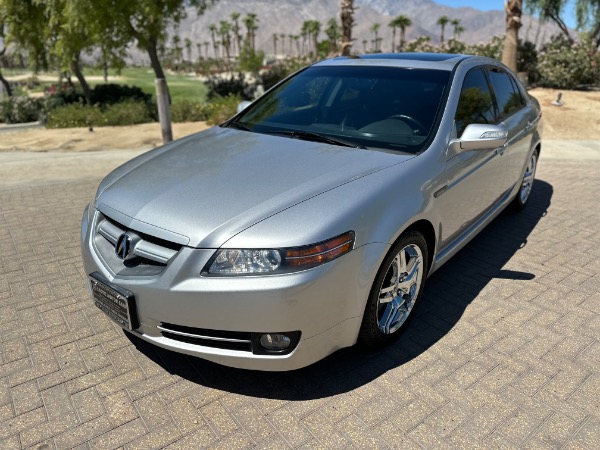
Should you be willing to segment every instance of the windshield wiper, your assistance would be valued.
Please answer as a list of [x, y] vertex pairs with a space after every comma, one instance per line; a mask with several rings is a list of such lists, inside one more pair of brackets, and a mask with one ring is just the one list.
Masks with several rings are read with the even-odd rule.
[[338, 145], [355, 148], [366, 149], [367, 147], [356, 143], [328, 136], [313, 132], [305, 131], [299, 131], [296, 130], [292, 131], [276, 131], [266, 132], [269, 134], [273, 134], [280, 135], [303, 140], [327, 143], [329, 144]]
[[252, 131], [249, 127], [239, 122], [235, 121], [228, 123], [227, 126], [227, 127], [245, 131]]

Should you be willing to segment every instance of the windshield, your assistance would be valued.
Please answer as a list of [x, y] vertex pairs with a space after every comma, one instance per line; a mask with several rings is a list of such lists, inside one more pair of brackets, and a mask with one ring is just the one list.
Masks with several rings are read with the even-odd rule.
[[447, 71], [368, 66], [320, 66], [308, 68], [275, 88], [250, 106], [233, 122], [225, 125], [258, 133], [279, 134], [295, 138], [310, 138], [318, 135], [329, 138], [330, 144], [336, 141], [358, 147], [381, 148], [414, 153], [420, 152], [434, 130], [438, 114], [441, 110], [444, 93], [450, 75]]

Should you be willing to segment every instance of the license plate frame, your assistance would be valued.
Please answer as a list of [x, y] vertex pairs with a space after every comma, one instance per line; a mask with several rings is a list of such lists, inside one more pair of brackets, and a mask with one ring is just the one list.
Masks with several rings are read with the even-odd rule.
[[123, 328], [131, 331], [137, 329], [139, 326], [135, 303], [135, 295], [130, 291], [110, 282], [97, 272], [89, 274], [90, 287], [95, 306], [116, 323]]

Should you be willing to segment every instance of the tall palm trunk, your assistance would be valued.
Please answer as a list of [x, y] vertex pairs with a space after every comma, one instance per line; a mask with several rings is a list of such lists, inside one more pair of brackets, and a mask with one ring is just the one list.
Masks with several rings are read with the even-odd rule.
[[522, 0], [505, 0], [506, 20], [506, 31], [504, 41], [502, 57], [502, 62], [516, 73], [517, 67], [518, 34], [519, 29], [522, 25], [521, 19], [522, 11]]
[[353, 4], [353, 0], [341, 0], [340, 5], [341, 36], [341, 43], [340, 47], [342, 55], [346, 56], [350, 55], [352, 44], [352, 35], [353, 17], [354, 9]]

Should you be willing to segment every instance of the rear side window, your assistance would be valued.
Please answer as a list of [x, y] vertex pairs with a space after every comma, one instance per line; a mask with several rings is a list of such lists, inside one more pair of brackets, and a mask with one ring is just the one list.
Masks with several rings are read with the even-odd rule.
[[455, 118], [456, 127], [458, 136], [461, 136], [465, 128], [470, 124], [492, 124], [496, 122], [493, 103], [490, 89], [484, 73], [481, 69], [471, 70], [466, 76], [462, 88]]
[[490, 79], [498, 105], [500, 120], [502, 120], [516, 111], [521, 108], [524, 104], [523, 100], [519, 91], [510, 77], [506, 72], [495, 69], [489, 71]]

